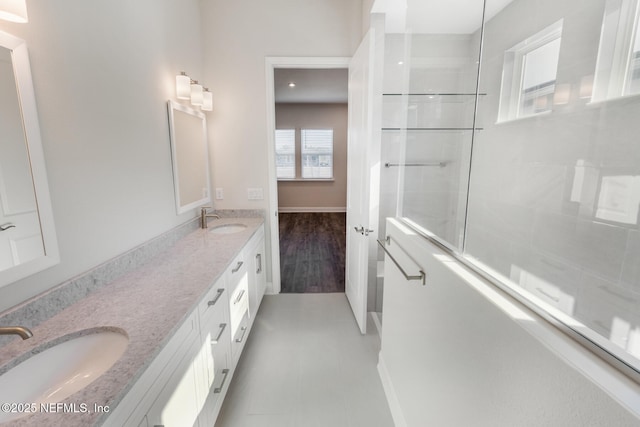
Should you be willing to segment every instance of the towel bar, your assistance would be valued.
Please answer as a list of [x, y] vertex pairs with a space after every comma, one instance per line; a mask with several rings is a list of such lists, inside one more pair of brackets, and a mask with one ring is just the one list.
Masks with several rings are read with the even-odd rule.
[[421, 280], [423, 285], [426, 285], [426, 275], [424, 271], [420, 269], [420, 275], [409, 275], [387, 249], [385, 244], [381, 240], [377, 239], [378, 244], [382, 247], [385, 252], [389, 257], [396, 265], [402, 273], [405, 276], [406, 280]]

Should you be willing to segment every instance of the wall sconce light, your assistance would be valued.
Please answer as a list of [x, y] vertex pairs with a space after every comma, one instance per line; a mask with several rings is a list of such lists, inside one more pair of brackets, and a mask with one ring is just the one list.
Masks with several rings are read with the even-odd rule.
[[190, 96], [192, 105], [201, 106], [203, 102], [203, 89], [202, 85], [199, 84], [197, 80], [192, 80], [191, 83], [191, 87], [190, 85], [191, 92]]
[[213, 111], [213, 97], [208, 88], [204, 88], [198, 81], [192, 79], [183, 71], [178, 75], [176, 75], [176, 98], [183, 100], [190, 100], [191, 104], [195, 106], [200, 106], [203, 111]]
[[176, 76], [176, 98], [186, 100], [191, 98], [191, 91], [190, 84], [191, 86], [191, 81], [190, 77], [186, 75], [187, 74], [182, 70], [181, 74]]
[[0, 19], [20, 23], [24, 23], [28, 22], [27, 12], [26, 5], [26, 0], [0, 0]]
[[204, 88], [203, 95], [203, 102], [200, 108], [204, 111], [212, 111], [213, 109], [213, 99], [212, 92], [210, 92], [208, 88]]

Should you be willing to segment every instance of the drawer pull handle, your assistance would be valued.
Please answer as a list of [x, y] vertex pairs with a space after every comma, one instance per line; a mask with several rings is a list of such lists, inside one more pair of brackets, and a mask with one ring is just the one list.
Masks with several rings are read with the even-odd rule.
[[247, 327], [245, 326], [243, 327], [241, 327], [242, 335], [238, 338], [236, 340], [237, 343], [241, 343], [243, 341], [247, 331]]
[[216, 394], [221, 392], [223, 388], [227, 378], [229, 371], [229, 369], [226, 369], [226, 368], [222, 370], [222, 374], [224, 375], [223, 379], [219, 387], [216, 388], [215, 387], [213, 392], [216, 393]]
[[243, 264], [243, 262], [241, 261], [239, 261], [236, 266], [232, 271], [232, 273], [237, 273], [235, 272], [239, 271]]
[[234, 305], [239, 303], [243, 297], [245, 293], [245, 291], [243, 288], [234, 302]]
[[211, 341], [212, 345], [213, 345], [217, 344], [219, 341], [227, 325], [226, 323], [221, 323], [219, 326], [219, 332], [215, 339]]
[[[420, 270], [418, 275], [410, 275], [406, 272], [395, 258], [391, 254], [387, 249], [385, 243], [384, 243], [378, 239], [377, 242], [383, 249], [388, 257], [394, 262], [400, 271], [404, 276], [406, 280], [420, 280], [424, 286], [426, 283], [426, 275], [424, 271]], [[390, 239], [388, 238], [385, 240], [390, 243]]]
[[262, 272], [262, 259], [261, 254], [257, 254], [256, 257], [258, 267], [257, 268], [256, 273], [259, 274]]
[[224, 288], [221, 288], [217, 290], [217, 294], [213, 300], [208, 301], [208, 306], [214, 306], [220, 298], [223, 292], [224, 292]]

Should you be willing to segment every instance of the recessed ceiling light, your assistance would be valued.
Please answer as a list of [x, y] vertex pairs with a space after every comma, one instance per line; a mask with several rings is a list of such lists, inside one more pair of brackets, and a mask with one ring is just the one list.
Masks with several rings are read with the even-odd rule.
[[403, 61], [399, 61], [398, 64], [398, 65], [402, 65], [405, 63]]
[[292, 82], [290, 84], [289, 82], [289, 87], [293, 88], [294, 86], [295, 88], [296, 84]]

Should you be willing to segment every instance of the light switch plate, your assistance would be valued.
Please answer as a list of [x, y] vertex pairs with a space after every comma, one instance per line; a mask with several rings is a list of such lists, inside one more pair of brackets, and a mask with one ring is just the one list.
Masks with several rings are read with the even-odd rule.
[[216, 188], [215, 191], [215, 195], [217, 200], [222, 200], [224, 198], [223, 189], [221, 188]]
[[247, 194], [248, 200], [263, 200], [264, 196], [263, 195], [263, 189], [261, 188], [248, 188], [247, 190]]

